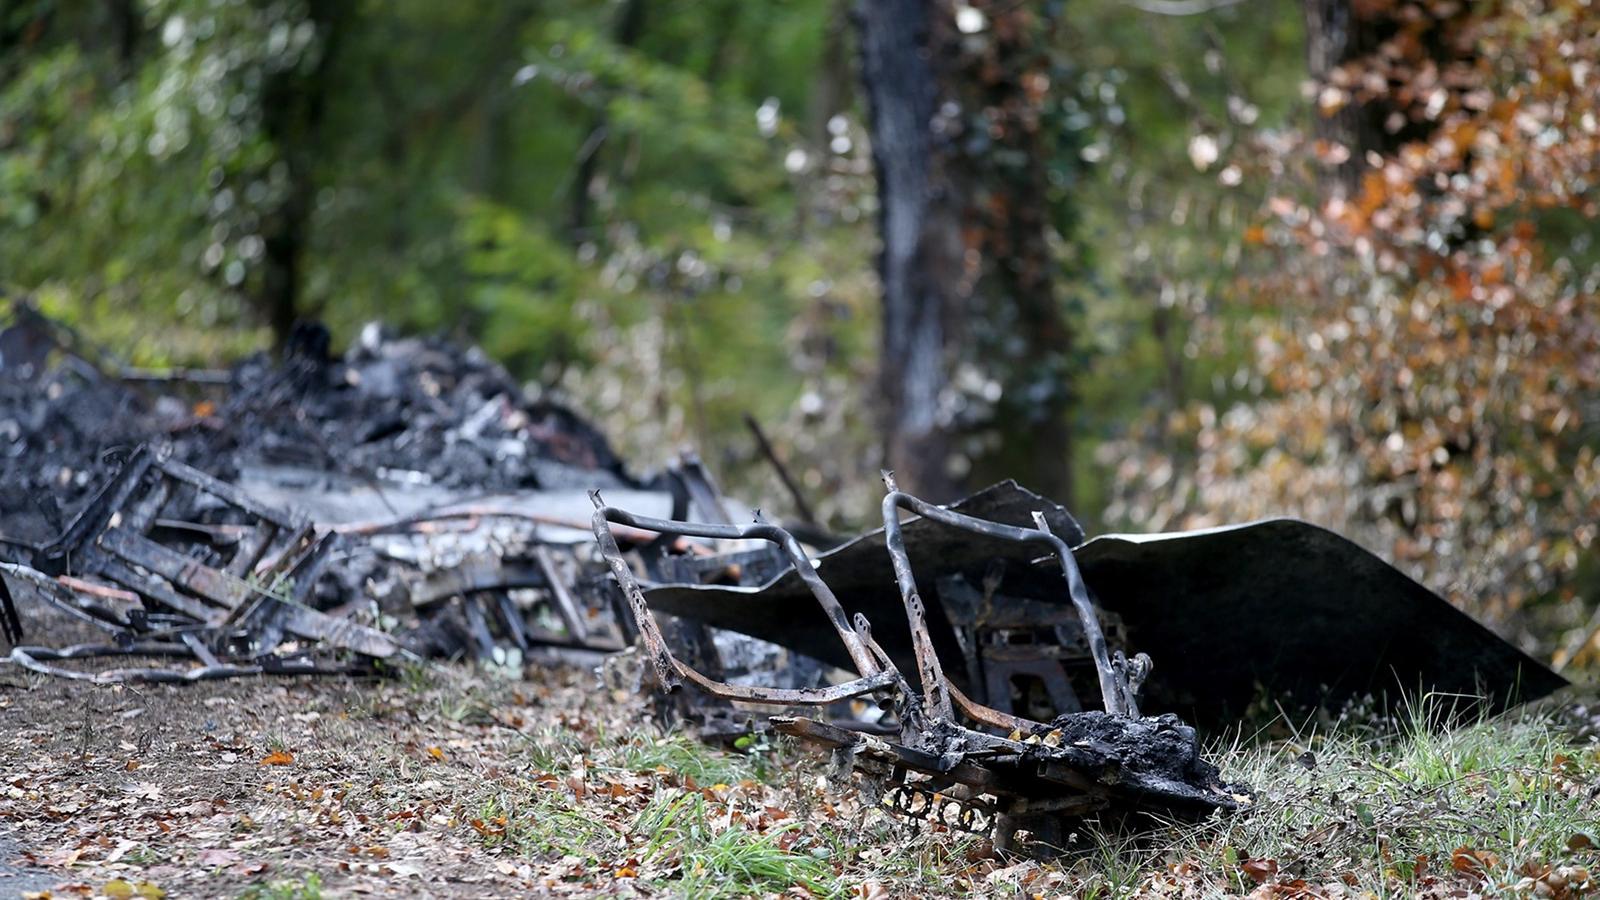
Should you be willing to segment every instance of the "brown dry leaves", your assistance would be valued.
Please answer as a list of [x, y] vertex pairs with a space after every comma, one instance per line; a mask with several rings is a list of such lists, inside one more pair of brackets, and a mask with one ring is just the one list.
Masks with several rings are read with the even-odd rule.
[[[1294, 860], [1245, 852], [1200, 846], [1192, 859], [1152, 859], [1133, 882], [1108, 883], [1092, 857], [1054, 864], [995, 859], [986, 844], [937, 829], [904, 829], [849, 790], [843, 794], [819, 781], [826, 761], [801, 753], [779, 756], [763, 781], [739, 776], [749, 762], [695, 746], [688, 755], [650, 756], [671, 744], [639, 729], [643, 706], [596, 691], [588, 674], [555, 674], [536, 682], [488, 683], [457, 675], [424, 690], [393, 683], [362, 686], [336, 681], [263, 681], [116, 690], [32, 678], [14, 695], [0, 737], [0, 828], [24, 840], [21, 862], [58, 880], [53, 896], [104, 896], [148, 885], [174, 896], [236, 894], [252, 885], [320, 876], [325, 893], [338, 896], [662, 895], [707, 874], [695, 852], [725, 834], [759, 837], [782, 851], [815, 860], [842, 896], [1064, 896], [1093, 892], [1178, 897], [1234, 892], [1261, 897], [1356, 897], [1363, 888]], [[1573, 855], [1559, 860], [1505, 859], [1464, 846], [1448, 860], [1385, 860], [1391, 889], [1442, 897], [1456, 890], [1514, 889], [1564, 899], [1590, 892], [1591, 835], [1563, 837]], [[1587, 791], [1578, 761], [1557, 756], [1547, 768], [1561, 790]], [[693, 808], [704, 814], [664, 843], [650, 817]], [[291, 764], [266, 765], [274, 747], [293, 747]], [[794, 884], [769, 889], [792, 896], [822, 894]], [[118, 713], [137, 704], [149, 711], [129, 719]], [[1313, 832], [1300, 842], [1312, 850], [1324, 837]]]
[[[1594, 411], [1600, 394], [1600, 304], [1591, 241], [1600, 213], [1600, 37], [1591, 15], [1566, 0], [1516, 0], [1462, 16], [1460, 4], [1415, 7], [1416, 29], [1436, 14], [1452, 21], [1439, 32], [1464, 51], [1441, 62], [1429, 56], [1417, 35], [1400, 34], [1377, 52], [1334, 73], [1330, 104], [1373, 103], [1392, 108], [1416, 138], [1369, 164], [1348, 196], [1323, 181], [1326, 160], [1365, 154], [1362, 148], [1319, 148], [1271, 134], [1243, 142], [1234, 162], [1278, 187], [1243, 233], [1246, 259], [1227, 299], [1229, 314], [1257, 311], [1247, 331], [1254, 355], [1217, 399], [1190, 403], [1154, 425], [1169, 447], [1194, 447], [1193, 460], [1130, 442], [1105, 451], [1122, 486], [1108, 516], [1155, 529], [1194, 527], [1289, 513], [1342, 531], [1480, 616], [1539, 626], [1522, 612], [1536, 600], [1585, 602], [1580, 571], [1600, 550], [1600, 468]], [[1549, 615], [1554, 662], [1582, 667], [1600, 663], [1600, 630], [1584, 612]], [[1235, 354], [1236, 335], [1203, 347], [1203, 353]]]

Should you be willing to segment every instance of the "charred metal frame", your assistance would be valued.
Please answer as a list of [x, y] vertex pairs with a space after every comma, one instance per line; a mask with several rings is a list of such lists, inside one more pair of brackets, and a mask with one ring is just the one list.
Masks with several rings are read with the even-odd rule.
[[[994, 832], [997, 847], [1012, 849], [1018, 828], [1046, 826], [1112, 806], [1138, 811], [1208, 811], [1237, 805], [1215, 786], [1171, 786], [1133, 771], [1118, 771], [1118, 759], [1095, 747], [1064, 745], [1050, 725], [995, 710], [971, 700], [946, 678], [935, 652], [898, 519], [903, 509], [948, 526], [1006, 540], [1040, 544], [1054, 553], [1093, 655], [1108, 716], [1131, 724], [1139, 718], [1133, 695], [1149, 661], [1109, 655], [1093, 603], [1068, 547], [1035, 513], [1036, 531], [958, 514], [897, 490], [891, 474], [885, 473], [887, 493], [882, 505], [886, 542], [904, 603], [922, 683], [920, 699], [872, 635], [870, 623], [859, 613], [851, 621], [796, 539], [782, 528], [760, 521], [747, 525], [720, 525], [652, 519], [605, 506], [598, 492], [591, 492], [594, 535], [634, 615], [642, 646], [666, 691], [679, 690], [684, 680], [723, 700], [791, 706], [824, 706], [842, 699], [872, 694], [895, 698], [900, 729], [895, 742], [807, 717], [780, 715], [769, 718], [774, 730], [832, 750], [842, 763], [887, 782], [886, 806], [909, 817], [933, 819], [955, 828]], [[749, 687], [712, 680], [676, 658], [664, 640], [633, 571], [614, 538], [613, 525], [662, 534], [727, 540], [760, 539], [779, 545], [845, 645], [859, 678], [842, 684], [807, 690]], [[955, 714], [1007, 733], [1006, 737], [958, 725]]]
[[881, 504], [885, 539], [909, 621], [927, 710], [935, 716], [950, 718], [952, 700], [974, 719], [996, 725], [1002, 724], [974, 713], [988, 708], [979, 708], [948, 684], [926, 624], [926, 614], [900, 528], [899, 511], [903, 509], [940, 524], [998, 539], [1041, 544], [1052, 550], [1061, 568], [1071, 602], [1078, 615], [1096, 669], [1105, 711], [1116, 715], [1139, 716], [1126, 668], [1113, 664], [1090, 594], [1067, 544], [1051, 532], [1041, 512], [1035, 512], [1036, 531], [967, 516], [927, 502], [898, 490], [892, 472], [883, 472], [883, 479], [888, 492]]
[[[901, 680], [898, 672], [886, 667], [868, 647], [869, 635], [863, 635], [851, 624], [837, 598], [816, 573], [810, 560], [795, 538], [777, 525], [759, 522], [745, 526], [679, 522], [639, 516], [605, 505], [598, 491], [589, 492], [596, 509], [592, 522], [595, 537], [628, 601], [645, 650], [664, 689], [676, 691], [685, 679], [714, 697], [727, 700], [781, 705], [822, 706], [895, 686]], [[657, 533], [730, 540], [766, 540], [782, 548], [834, 627], [861, 677], [839, 685], [814, 689], [788, 689], [741, 686], [708, 678], [676, 658], [667, 645], [632, 570], [618, 546], [610, 528], [614, 524]]]
[[[34, 549], [37, 573], [77, 598], [82, 594], [138, 601], [141, 605], [121, 614], [81, 601], [71, 604], [45, 597], [77, 614], [142, 636], [116, 645], [84, 645], [59, 651], [40, 647], [13, 647], [12, 660], [35, 671], [105, 683], [124, 680], [177, 681], [260, 673], [332, 671], [293, 663], [273, 654], [286, 632], [379, 659], [403, 652], [387, 634], [317, 610], [309, 605], [316, 582], [338, 546], [339, 535], [315, 532], [310, 522], [261, 504], [237, 487], [169, 458], [166, 452], [141, 446], [56, 540]], [[126, 669], [91, 675], [48, 665], [41, 661], [113, 656], [188, 656], [202, 663], [196, 670]], [[212, 525], [162, 518], [163, 509], [174, 499], [190, 494], [206, 497], [236, 513], [245, 523]], [[215, 566], [161, 542], [154, 534], [159, 529], [192, 532], [221, 553]], [[79, 575], [96, 575], [118, 587], [83, 580]], [[225, 663], [219, 657], [250, 661], [246, 664]], [[154, 640], [159, 636], [177, 637], [176, 641]]]

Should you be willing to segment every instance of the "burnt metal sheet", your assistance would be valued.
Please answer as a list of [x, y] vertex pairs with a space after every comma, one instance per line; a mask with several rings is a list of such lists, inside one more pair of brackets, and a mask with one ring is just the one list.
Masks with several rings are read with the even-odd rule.
[[1099, 536], [1074, 551], [1088, 583], [1106, 608], [1121, 614], [1133, 646], [1158, 660], [1145, 690], [1149, 708], [1178, 712], [1196, 723], [1225, 724], [1241, 714], [1262, 687], [1271, 696], [1335, 705], [1369, 693], [1394, 700], [1422, 692], [1483, 696], [1492, 712], [1546, 695], [1568, 682], [1374, 554], [1338, 534], [1303, 521], [1284, 518], [1206, 530], [1164, 534]]
[[[525, 528], [541, 542], [557, 544], [585, 543], [592, 539], [587, 524], [593, 509], [584, 490], [475, 491], [428, 484], [410, 484], [360, 479], [331, 472], [297, 467], [252, 465], [241, 467], [238, 488], [265, 506], [294, 510], [319, 526], [346, 529], [366, 523], [424, 521], [433, 516], [442, 518], [463, 510], [490, 517], [494, 511], [517, 511], [531, 523]], [[607, 499], [647, 515], [666, 518], [672, 515], [672, 497], [670, 492], [616, 488], [607, 491]]]
[[[1232, 725], [1261, 690], [1285, 702], [1338, 704], [1368, 693], [1394, 701], [1423, 692], [1483, 696], [1492, 712], [1548, 694], [1567, 682], [1374, 554], [1332, 532], [1299, 520], [1275, 519], [1203, 531], [1145, 535], [1105, 535], [1083, 543], [1081, 529], [1051, 525], [1070, 542], [1087, 585], [1104, 608], [1122, 616], [1131, 650], [1149, 653], [1158, 663], [1145, 684], [1145, 712], [1175, 712], [1204, 729]], [[768, 640], [839, 666], [850, 666], [833, 630], [792, 570], [760, 586], [655, 585], [645, 593], [652, 609]], [[913, 520], [902, 526], [913, 564], [930, 585], [937, 577], [958, 572], [975, 584], [994, 559], [1006, 564], [1002, 594], [1067, 604], [1059, 572], [1033, 558], [1038, 550]], [[866, 534], [818, 558], [815, 568], [849, 614], [863, 613], [875, 625], [874, 635], [900, 669], [915, 672], [915, 659], [881, 530]], [[961, 512], [1026, 526], [1033, 508], [1061, 508], [1007, 481], [951, 507]], [[936, 649], [953, 681], [971, 691], [960, 675], [962, 656], [941, 603], [928, 603], [928, 623]]]
[[[852, 668], [835, 631], [796, 572], [791, 569], [761, 586], [654, 585], [645, 591], [652, 609], [776, 643], [842, 668]], [[1042, 554], [1038, 547], [963, 531], [916, 517], [901, 527], [912, 566], [932, 587], [937, 576], [961, 572], [972, 583], [980, 583], [992, 560], [1001, 560], [1007, 565], [1006, 593], [1065, 597], [1059, 567], [1050, 559], [1045, 567], [1033, 563]], [[919, 671], [883, 530], [879, 527], [815, 558], [817, 574], [834, 590], [848, 615], [863, 614], [874, 625], [874, 635], [898, 668], [909, 673]], [[1043, 511], [1052, 532], [1070, 544], [1082, 543], [1084, 531], [1063, 507], [1008, 480], [985, 489], [949, 507], [968, 516], [1023, 528], [1034, 528], [1033, 511]], [[963, 657], [941, 603], [928, 602], [926, 614], [935, 649], [958, 687], [970, 687], [960, 675]]]

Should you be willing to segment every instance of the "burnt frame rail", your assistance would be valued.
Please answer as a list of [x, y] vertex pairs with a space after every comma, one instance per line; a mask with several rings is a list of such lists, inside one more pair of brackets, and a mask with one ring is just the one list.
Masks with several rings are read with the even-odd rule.
[[[11, 660], [37, 672], [99, 683], [192, 681], [249, 674], [339, 673], [356, 669], [321, 667], [277, 654], [277, 646], [286, 634], [380, 660], [405, 652], [399, 643], [384, 633], [311, 607], [312, 589], [338, 547], [339, 535], [318, 532], [309, 520], [259, 503], [235, 486], [172, 459], [170, 449], [140, 445], [129, 456], [122, 467], [55, 540], [33, 548], [38, 575], [72, 590], [123, 593], [141, 604], [121, 614], [79, 602], [60, 602], [51, 594], [42, 595], [53, 604], [100, 624], [127, 630], [132, 642], [59, 648], [13, 645]], [[95, 673], [80, 673], [45, 662], [115, 657], [190, 657], [201, 664], [191, 669], [124, 668]], [[211, 525], [162, 517], [163, 510], [184, 492], [213, 500], [246, 520], [242, 523]], [[159, 528], [198, 534], [215, 546], [232, 548], [215, 566], [154, 538]], [[81, 575], [95, 575], [116, 587], [83, 582]], [[182, 643], [151, 641], [167, 634], [179, 636]]]
[[[678, 690], [685, 679], [714, 697], [727, 700], [790, 706], [821, 706], [894, 687], [904, 682], [898, 672], [886, 666], [869, 647], [870, 635], [863, 635], [850, 621], [836, 597], [815, 572], [811, 561], [794, 537], [779, 526], [759, 522], [748, 525], [731, 525], [681, 522], [638, 516], [604, 504], [598, 491], [589, 492], [596, 509], [592, 521], [595, 538], [625, 594], [646, 653], [661, 684], [668, 692]], [[860, 678], [842, 684], [813, 689], [790, 689], [744, 686], [710, 679], [673, 656], [633, 574], [612, 534], [612, 524], [664, 534], [731, 540], [762, 539], [778, 545], [789, 557], [797, 573], [811, 591], [847, 649]]]
[[[905, 509], [949, 526], [1000, 538], [1044, 545], [1054, 551], [1086, 633], [1094, 636], [1095, 658], [1107, 708], [1103, 714], [1126, 724], [1139, 722], [1132, 695], [1149, 659], [1134, 662], [1108, 654], [1095, 611], [1069, 549], [1036, 513], [1036, 531], [961, 515], [896, 490], [891, 473], [884, 473], [888, 493], [883, 502], [886, 540], [906, 609], [925, 689], [921, 699], [872, 636], [870, 623], [858, 613], [852, 623], [797, 541], [784, 529], [761, 521], [748, 525], [717, 525], [646, 518], [606, 506], [594, 491], [593, 533], [635, 617], [640, 639], [664, 689], [675, 692], [687, 680], [712, 696], [727, 700], [791, 706], [825, 706], [838, 700], [875, 693], [892, 695], [901, 728], [896, 740], [851, 730], [810, 717], [775, 715], [768, 720], [776, 731], [833, 751], [841, 763], [885, 784], [887, 807], [921, 819], [937, 804], [936, 818], [949, 824], [947, 802], [960, 803], [955, 827], [991, 830], [998, 848], [1015, 849], [1018, 830], [1059, 830], [1064, 821], [1111, 808], [1147, 813], [1199, 815], [1240, 805], [1216, 783], [1174, 788], [1133, 770], [1123, 771], [1120, 758], [1095, 748], [1063, 744], [1060, 733], [1049, 725], [991, 709], [966, 698], [945, 676], [935, 656], [899, 523], [899, 510]], [[841, 685], [801, 690], [750, 687], [714, 681], [677, 659], [666, 644], [634, 574], [612, 535], [613, 524], [659, 533], [718, 539], [761, 539], [780, 545], [839, 635], [861, 677]], [[1008, 731], [1007, 737], [958, 725], [956, 711], [981, 725]], [[1176, 721], [1146, 720], [1167, 728], [1180, 725]]]
[[926, 613], [901, 531], [899, 513], [902, 509], [946, 526], [1009, 541], [1043, 544], [1054, 553], [1062, 572], [1070, 599], [1079, 619], [1096, 669], [1105, 711], [1114, 715], [1139, 716], [1127, 664], [1112, 660], [1090, 594], [1068, 544], [1050, 531], [1041, 513], [1035, 512], [1036, 529], [1031, 530], [965, 515], [899, 491], [892, 472], [885, 471], [882, 478], [888, 491], [881, 505], [886, 544], [907, 613], [927, 711], [934, 716], [950, 719], [952, 702], [973, 719], [998, 727], [1014, 727], [1017, 717], [980, 706], [962, 695], [945, 677], [926, 624]]

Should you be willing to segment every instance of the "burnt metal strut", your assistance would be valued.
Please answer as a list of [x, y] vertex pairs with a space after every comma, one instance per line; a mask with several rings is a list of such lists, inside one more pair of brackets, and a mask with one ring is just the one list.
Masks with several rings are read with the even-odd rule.
[[[889, 788], [884, 801], [888, 811], [964, 829], [992, 830], [997, 848], [1015, 849], [1017, 831], [1027, 829], [1040, 847], [1059, 837], [1064, 822], [1100, 811], [1195, 818], [1248, 805], [1247, 795], [1222, 783], [1217, 770], [1200, 759], [1196, 732], [1172, 715], [1141, 719], [1133, 696], [1150, 662], [1141, 655], [1130, 661], [1109, 651], [1093, 602], [1068, 546], [1036, 514], [1037, 529], [1020, 528], [956, 513], [897, 490], [891, 473], [884, 473], [887, 492], [882, 504], [886, 542], [911, 632], [921, 690], [917, 693], [872, 636], [871, 625], [860, 613], [851, 620], [796, 539], [781, 527], [760, 521], [747, 525], [690, 523], [647, 518], [606, 506], [595, 491], [594, 536], [629, 604], [642, 646], [665, 690], [678, 690], [685, 681], [723, 700], [789, 707], [824, 707], [843, 699], [872, 695], [895, 709], [899, 729], [893, 740], [808, 717], [771, 715], [773, 729], [832, 750], [843, 762]], [[1047, 724], [999, 711], [971, 700], [946, 677], [933, 645], [899, 520], [902, 509], [953, 528], [1040, 546], [1056, 558], [1068, 599], [1080, 618], [1101, 687], [1103, 710], [1069, 713]], [[725, 540], [760, 539], [779, 545], [844, 645], [858, 677], [843, 683], [811, 689], [782, 689], [731, 684], [711, 679], [676, 658], [664, 639], [633, 570], [617, 545], [613, 524], [656, 533]]]

